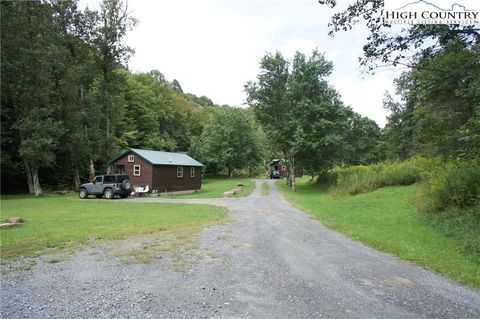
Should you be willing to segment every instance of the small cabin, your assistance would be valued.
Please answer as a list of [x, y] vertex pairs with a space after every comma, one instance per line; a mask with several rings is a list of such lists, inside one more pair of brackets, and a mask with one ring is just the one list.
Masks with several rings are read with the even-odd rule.
[[108, 164], [113, 172], [121, 174], [128, 174], [133, 185], [134, 189], [140, 188], [147, 189], [151, 193], [188, 193], [200, 191], [201, 187], [202, 169], [204, 165], [184, 153], [178, 153], [128, 148], [123, 150], [112, 159]]
[[282, 159], [273, 159], [271, 163], [270, 164], [270, 174], [275, 171], [278, 171], [280, 177], [283, 178], [288, 176], [287, 166], [286, 165], [286, 161]]

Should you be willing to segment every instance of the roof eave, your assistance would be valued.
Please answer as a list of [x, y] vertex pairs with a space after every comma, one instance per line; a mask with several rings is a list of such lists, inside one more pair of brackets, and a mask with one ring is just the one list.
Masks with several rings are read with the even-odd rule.
[[156, 165], [150, 161], [132, 149], [131, 148], [127, 148], [123, 150], [113, 159], [111, 160], [106, 164], [110, 165], [116, 161], [130, 152], [134, 153], [137, 156], [141, 158], [146, 162], [153, 166], [154, 165]]

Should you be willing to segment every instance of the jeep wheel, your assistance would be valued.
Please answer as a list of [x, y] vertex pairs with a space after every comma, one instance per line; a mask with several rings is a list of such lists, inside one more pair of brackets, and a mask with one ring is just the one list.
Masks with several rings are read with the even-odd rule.
[[80, 189], [79, 193], [79, 197], [82, 199], [87, 199], [88, 197], [88, 193], [86, 189], [85, 188], [81, 188], [83, 189]]
[[104, 195], [106, 199], [113, 199], [114, 195], [113, 190], [110, 188], [108, 188], [104, 190]]
[[122, 189], [126, 191], [130, 190], [131, 186], [131, 184], [129, 180], [127, 179], [126, 179], [122, 181], [121, 185]]

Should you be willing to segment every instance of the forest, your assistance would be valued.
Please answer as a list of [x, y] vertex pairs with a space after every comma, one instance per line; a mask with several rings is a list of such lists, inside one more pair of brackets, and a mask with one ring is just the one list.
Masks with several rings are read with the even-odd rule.
[[[122, 0], [103, 0], [98, 10], [80, 9], [76, 0], [52, 1], [1, 1], [1, 192], [42, 194], [44, 189], [77, 189], [80, 183], [106, 171], [106, 163], [121, 149], [127, 147], [186, 152], [206, 165], [205, 174], [265, 176], [271, 158], [285, 158], [288, 162], [290, 188], [295, 189], [295, 176], [300, 173], [321, 177], [338, 168], [379, 163], [391, 163], [419, 157], [467, 166], [475, 172], [480, 154], [480, 51], [478, 26], [418, 25], [406, 27], [401, 35], [393, 36], [376, 23], [382, 1], [359, 2], [332, 17], [331, 32], [354, 28], [359, 16], [364, 18], [371, 32], [361, 63], [365, 68], [373, 71], [382, 66], [403, 66], [403, 73], [395, 82], [398, 100], [389, 93], [385, 93], [384, 106], [389, 112], [388, 123], [382, 129], [372, 120], [362, 116], [343, 103], [340, 95], [327, 80], [334, 66], [320, 51], [298, 52], [292, 57], [285, 57], [279, 52], [267, 53], [259, 62], [260, 70], [256, 79], [245, 84], [247, 107], [217, 105], [209, 98], [184, 92], [179, 81], [166, 79], [160, 70], [134, 74], [127, 67], [134, 50], [125, 44], [125, 36], [137, 23]], [[480, 200], [480, 186], [473, 194], [475, 204]], [[320, 5], [336, 6], [334, 1], [320, 1]]]

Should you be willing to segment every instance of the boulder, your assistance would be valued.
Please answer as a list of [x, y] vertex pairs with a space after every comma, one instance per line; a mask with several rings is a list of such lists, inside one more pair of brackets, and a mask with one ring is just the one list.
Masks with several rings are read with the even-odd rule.
[[235, 187], [237, 188], [233, 188], [231, 191], [235, 193], [237, 193], [241, 191], [243, 189], [239, 187]]
[[240, 188], [245, 187], [245, 185], [241, 183], [239, 183], [235, 186], [240, 187], [242, 187]]
[[23, 219], [20, 217], [11, 217], [9, 218], [8, 218], [6, 222], [9, 223], [23, 223]]
[[228, 197], [232, 196], [236, 193], [232, 191], [227, 191], [222, 194], [226, 197]]

